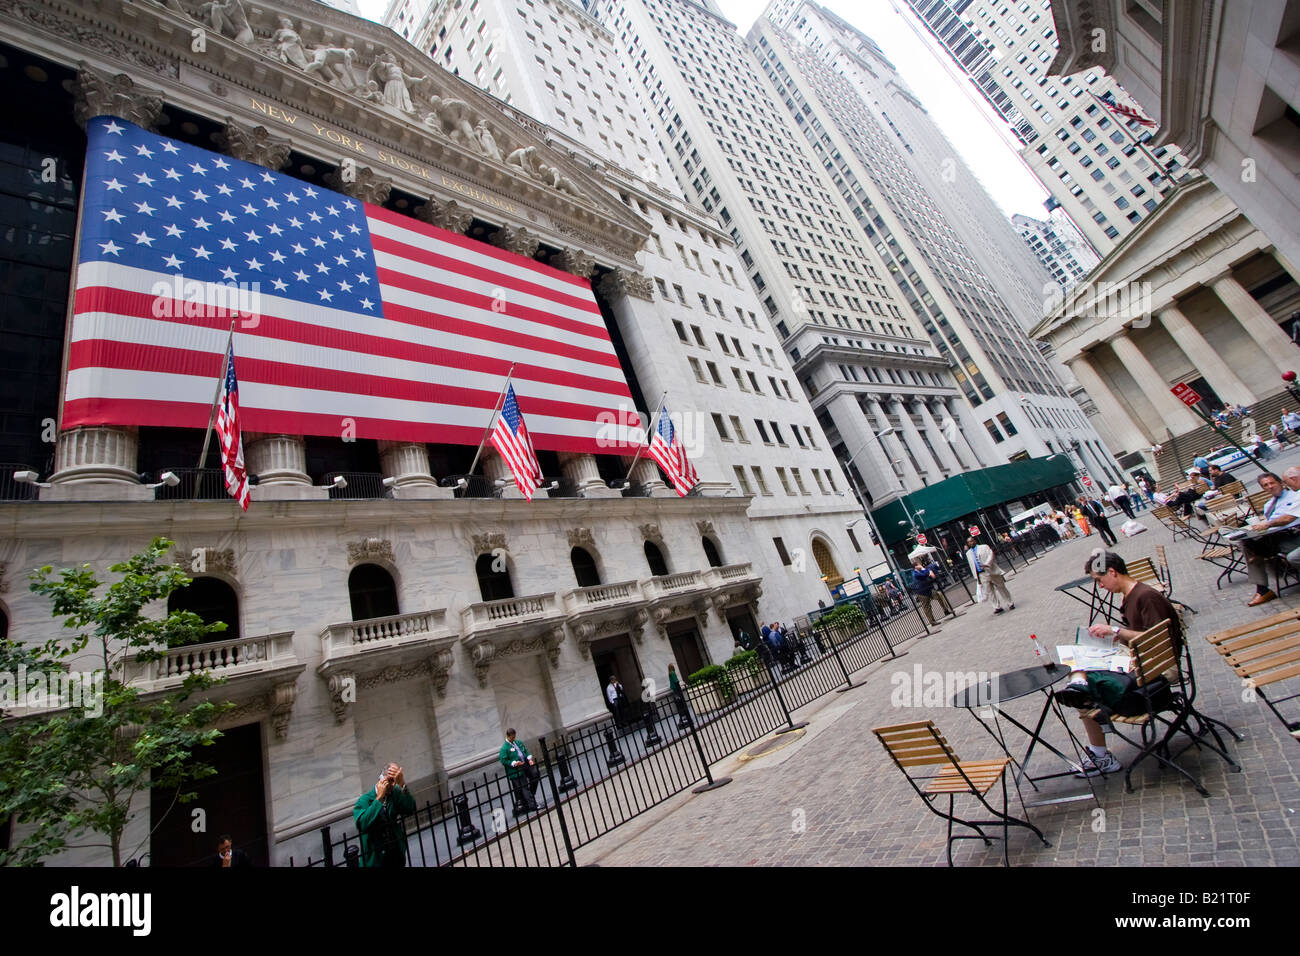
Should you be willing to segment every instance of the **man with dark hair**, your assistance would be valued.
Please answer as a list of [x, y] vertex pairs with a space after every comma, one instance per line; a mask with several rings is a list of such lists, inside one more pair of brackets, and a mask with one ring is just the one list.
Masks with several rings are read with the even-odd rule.
[[1280, 554], [1290, 554], [1300, 549], [1300, 492], [1291, 491], [1275, 473], [1265, 473], [1259, 480], [1262, 489], [1273, 495], [1263, 509], [1264, 520], [1250, 525], [1248, 531], [1261, 532], [1279, 529], [1263, 537], [1242, 539], [1239, 544], [1247, 557], [1247, 577], [1256, 586], [1256, 595], [1248, 602], [1248, 606], [1257, 606], [1275, 599], [1277, 595], [1268, 587], [1268, 563]]
[[364, 867], [404, 867], [406, 862], [406, 832], [401, 816], [415, 812], [416, 805], [406, 786], [403, 769], [393, 761], [382, 771], [374, 788], [360, 796], [354, 807], [354, 820], [360, 838], [361, 850], [360, 864]]
[[[1083, 568], [1101, 589], [1123, 597], [1120, 607], [1122, 626], [1100, 623], [1092, 625], [1089, 629], [1091, 635], [1127, 645], [1147, 630], [1168, 619], [1175, 653], [1181, 652], [1183, 636], [1178, 612], [1162, 593], [1128, 575], [1126, 563], [1114, 551], [1093, 552]], [[1100, 709], [1104, 714], [1134, 715], [1145, 712], [1145, 703], [1135, 690], [1120, 690], [1128, 680], [1103, 670], [1085, 674], [1054, 695], [1063, 705], [1087, 709]], [[1088, 752], [1077, 775], [1093, 776], [1122, 770], [1122, 764], [1107, 748], [1101, 723], [1096, 717], [1083, 715], [1081, 719], [1088, 738]], [[1140, 693], [1160, 693], [1163, 688], [1153, 685]]]
[[1080, 495], [1077, 500], [1081, 509], [1092, 525], [1097, 528], [1104, 544], [1108, 546], [1114, 546], [1117, 540], [1109, 524], [1104, 505], [1099, 501], [1084, 495]]
[[214, 868], [235, 868], [249, 867], [253, 865], [244, 850], [232, 848], [232, 838], [227, 834], [223, 834], [218, 837], [217, 853], [215, 857], [211, 859], [210, 866]]
[[535, 760], [522, 742], [516, 740], [516, 729], [511, 727], [506, 730], [506, 739], [499, 751], [499, 761], [504, 767], [514, 793], [514, 812], [517, 817], [537, 811], [539, 807], [535, 795], [541, 782], [540, 773], [536, 766]]

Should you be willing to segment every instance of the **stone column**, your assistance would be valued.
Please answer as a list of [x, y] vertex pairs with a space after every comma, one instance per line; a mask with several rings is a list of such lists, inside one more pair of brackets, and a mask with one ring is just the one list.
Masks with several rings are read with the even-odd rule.
[[902, 484], [890, 463], [890, 454], [882, 440], [877, 440], [874, 433], [880, 429], [872, 424], [854, 395], [846, 392], [838, 395], [829, 403], [828, 408], [835, 426], [844, 442], [847, 456], [852, 456], [851, 464], [861, 476], [865, 491], [876, 504], [887, 497], [904, 494]]
[[505, 483], [501, 486], [499, 497], [503, 499], [519, 499], [523, 497], [516, 484], [513, 473], [508, 464], [495, 449], [486, 445], [482, 454], [481, 461], [484, 474], [489, 481], [503, 480]]
[[646, 488], [648, 497], [668, 494], [668, 487], [662, 480], [656, 462], [643, 456], [633, 468], [631, 481], [634, 486], [641, 486]]
[[[133, 426], [82, 426], [62, 432], [57, 438], [55, 473], [50, 477], [53, 487], [41, 489], [40, 497], [44, 500], [112, 499], [151, 500], [155, 492], [140, 485], [137, 474], [138, 430]], [[74, 118], [83, 127], [95, 117], [104, 116], [123, 119], [146, 129], [153, 129], [162, 111], [163, 99], [158, 92], [139, 87], [125, 74], [109, 75], [83, 67], [79, 69], [74, 90]], [[79, 216], [85, 213], [85, 204], [79, 205]], [[74, 268], [73, 287], [76, 281]]]
[[378, 446], [384, 478], [394, 478], [392, 489], [393, 497], [399, 499], [417, 499], [454, 498], [454, 488], [439, 488], [430, 471], [427, 445], [423, 443], [384, 441], [379, 441]]
[[1003, 463], [1007, 460], [998, 450], [991, 436], [969, 404], [961, 398], [955, 397], [949, 399], [950, 404], [949, 409], [962, 426], [963, 436], [980, 462], [982, 467], [989, 467]]
[[1138, 451], [1153, 444], [1153, 436], [1139, 426], [1127, 412], [1097, 371], [1089, 357], [1085, 353], [1069, 360], [1067, 364], [1087, 393], [1098, 407], [1101, 416], [1114, 432], [1115, 438], [1124, 445], [1124, 450], [1128, 452]]
[[540, 238], [525, 228], [521, 227], [517, 229], [510, 226], [504, 226], [492, 234], [489, 238], [490, 243], [508, 251], [531, 258], [536, 252], [540, 244]]
[[1281, 329], [1275, 320], [1249, 293], [1235, 278], [1228, 274], [1214, 280], [1210, 286], [1245, 330], [1263, 351], [1280, 373], [1300, 367], [1300, 354], [1295, 343]]
[[1180, 400], [1173, 396], [1167, 383], [1125, 331], [1110, 340], [1111, 346], [1121, 363], [1129, 370], [1142, 392], [1155, 409], [1160, 421], [1157, 427], [1163, 426], [1170, 435], [1177, 435], [1195, 429], [1201, 422]]
[[923, 399], [915, 399], [922, 419], [941, 464], [950, 474], [957, 474], [964, 471], [936, 420], [931, 415], [927, 400]]
[[937, 421], [944, 434], [952, 434], [951, 447], [963, 470], [979, 470], [982, 466], [980, 460], [965, 435], [962, 429], [950, 413], [945, 400], [936, 400], [934, 409], [938, 414]]
[[392, 180], [378, 175], [368, 167], [354, 168], [350, 175], [345, 176], [342, 168], [335, 169], [324, 177], [326, 184], [330, 189], [343, 193], [351, 198], [377, 205], [383, 205], [388, 199], [393, 185]]
[[1172, 305], [1158, 312], [1157, 317], [1171, 336], [1222, 399], [1228, 402], [1249, 406], [1258, 401], [1258, 396], [1237, 375], [1191, 323], [1176, 305]]
[[247, 469], [259, 478], [258, 497], [264, 497], [262, 492], [268, 486], [311, 486], [311, 480], [306, 471], [305, 443], [301, 437], [281, 434], [248, 432], [243, 435]]
[[571, 484], [584, 497], [621, 497], [621, 490], [609, 488], [599, 472], [598, 464], [594, 455], [585, 453], [560, 453], [559, 458], [564, 479]]
[[[923, 487], [924, 483], [912, 462], [896, 430], [882, 440], [891, 460], [887, 465], [892, 470], [892, 461], [897, 459], [902, 470], [902, 483], [904, 493], [909, 493]], [[867, 399], [867, 407], [875, 421], [879, 423], [873, 430], [877, 433], [889, 425], [888, 418], [881, 405], [879, 396], [869, 395]]]
[[414, 213], [417, 218], [425, 222], [443, 229], [460, 234], [465, 234], [471, 224], [473, 217], [472, 212], [462, 207], [454, 200], [444, 202], [432, 196], [425, 204], [418, 207]]
[[903, 432], [914, 455], [931, 480], [937, 482], [943, 477], [939, 464], [924, 442], [911, 416], [909, 406], [900, 397], [892, 396], [889, 403], [891, 411], [898, 416]]

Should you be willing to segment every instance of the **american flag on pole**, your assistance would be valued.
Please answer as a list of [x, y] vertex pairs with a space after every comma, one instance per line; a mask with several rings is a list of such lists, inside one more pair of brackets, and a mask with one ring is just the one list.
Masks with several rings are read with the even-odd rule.
[[666, 404], [661, 409], [659, 419], [649, 445], [649, 453], [668, 476], [679, 496], [686, 496], [699, 481], [697, 472], [688, 459], [679, 435], [673, 425]]
[[1146, 117], [1136, 110], [1118, 103], [1107, 97], [1098, 97], [1103, 105], [1112, 112], [1127, 118], [1135, 120], [1142, 126], [1148, 128], [1154, 128], [1158, 125], [1156, 121]]
[[494, 424], [490, 439], [492, 444], [509, 466], [514, 476], [517, 487], [527, 500], [531, 501], [536, 489], [542, 485], [542, 474], [527, 427], [518, 406], [512, 383], [507, 388], [505, 400]]
[[338, 437], [346, 428], [360, 439], [479, 445], [512, 362], [515, 382], [527, 389], [535, 447], [557, 451], [630, 454], [643, 445], [631, 395], [589, 281], [518, 255], [269, 170], [148, 132], [120, 119], [101, 117], [90, 120], [72, 330], [69, 337], [62, 427], [119, 424], [206, 428], [232, 319], [238, 319], [242, 426], [252, 431]]
[[239, 398], [232, 340], [226, 359], [226, 372], [222, 384], [215, 421], [215, 427], [220, 444], [226, 487], [230, 495], [238, 501], [243, 510], [247, 511], [249, 503], [249, 481], [244, 459], [241, 430], [239, 420]]

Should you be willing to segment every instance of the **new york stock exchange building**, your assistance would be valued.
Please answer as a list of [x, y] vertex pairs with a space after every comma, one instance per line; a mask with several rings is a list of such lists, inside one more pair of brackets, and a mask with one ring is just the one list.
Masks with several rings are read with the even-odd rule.
[[[128, 674], [148, 694], [173, 688], [196, 666], [228, 679], [216, 691], [232, 703], [210, 759], [220, 774], [201, 791], [208, 833], [192, 834], [188, 814], [174, 814], [146, 840], [160, 810], [141, 807], [124, 843], [149, 849], [154, 865], [191, 863], [212, 851], [213, 833], [232, 832], [255, 860], [275, 865], [320, 849], [319, 828], [350, 819], [353, 804], [388, 760], [400, 761], [417, 797], [493, 764], [507, 725], [527, 741], [607, 716], [602, 688], [611, 672], [637, 697], [645, 677], [664, 687], [670, 662], [684, 675], [732, 656], [735, 632], [807, 613], [837, 580], [882, 560], [863, 532], [860, 510], [742, 270], [729, 235], [698, 208], [443, 70], [386, 28], [310, 0], [201, 4], [187, 0], [0, 0], [0, 255], [4, 372], [0, 443], [0, 621], [10, 638], [40, 643], [61, 633], [47, 600], [28, 590], [32, 568], [89, 565], [98, 573], [166, 535], [194, 581], [170, 600], [229, 629]], [[229, 341], [233, 342], [247, 471], [256, 477], [247, 511], [225, 489], [217, 440], [197, 469]], [[512, 366], [516, 403], [533, 435], [545, 484], [527, 501], [485, 432]], [[634, 463], [636, 408], [647, 422], [664, 396], [700, 481], [683, 497], [645, 453]], [[551, 296], [551, 335], [520, 330]], [[678, 258], [649, 243], [652, 228], [672, 234]], [[106, 856], [82, 849], [52, 862], [99, 864]]]

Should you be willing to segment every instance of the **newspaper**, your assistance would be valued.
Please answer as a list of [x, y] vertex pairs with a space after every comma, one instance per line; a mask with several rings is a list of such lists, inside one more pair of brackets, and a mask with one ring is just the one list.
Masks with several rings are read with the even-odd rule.
[[1060, 664], [1072, 671], [1109, 671], [1125, 673], [1130, 669], [1131, 657], [1126, 647], [1113, 643], [1110, 639], [1094, 637], [1084, 626], [1076, 629], [1075, 644], [1058, 645], [1056, 650]]

